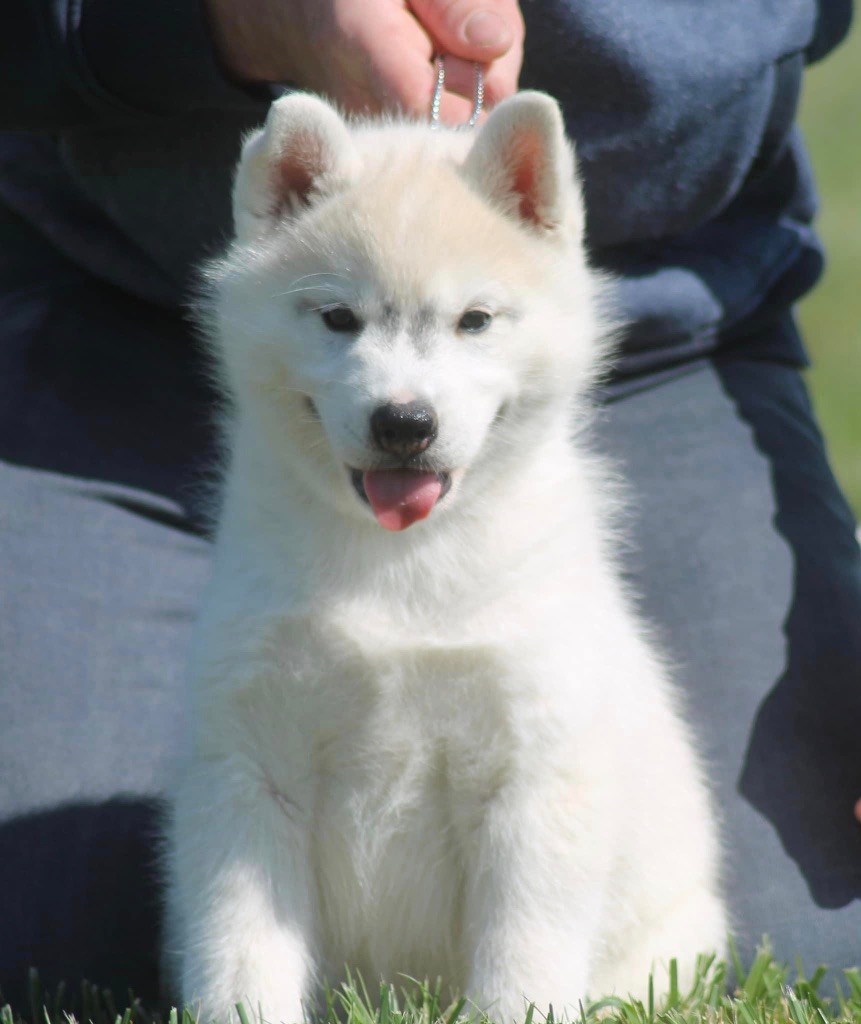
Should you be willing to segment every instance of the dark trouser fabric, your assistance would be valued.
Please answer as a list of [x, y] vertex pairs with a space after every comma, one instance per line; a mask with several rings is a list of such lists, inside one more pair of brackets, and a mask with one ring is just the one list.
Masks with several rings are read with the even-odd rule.
[[[194, 508], [212, 456], [212, 401], [190, 333], [175, 315], [145, 306], [72, 268], [21, 225], [9, 219], [0, 226], [0, 836], [0, 989], [22, 1009], [28, 967], [37, 966], [46, 984], [84, 979], [153, 1000], [157, 992], [158, 887], [156, 866], [157, 799], [180, 736], [176, 726], [187, 638], [209, 562]], [[644, 609], [676, 666], [723, 821], [727, 891], [743, 958], [768, 933], [779, 957], [842, 967], [861, 961], [861, 828], [853, 821], [852, 805], [861, 792], [861, 566], [852, 517], [831, 475], [800, 376], [793, 368], [746, 357], [744, 350], [653, 381], [601, 408], [595, 442], [616, 460], [629, 480], [631, 546], [624, 556]]]
[[620, 401], [605, 411], [599, 428], [603, 447], [617, 458], [630, 482], [632, 541], [627, 565], [653, 623], [675, 665], [723, 821], [725, 884], [740, 949], [749, 958], [755, 943], [767, 932], [778, 956], [791, 961], [799, 955], [810, 970], [820, 962], [839, 967], [861, 963], [861, 831], [852, 809], [861, 792], [861, 567], [853, 517], [832, 476], [801, 377], [794, 369], [769, 362], [727, 357], [693, 367], [688, 373]]

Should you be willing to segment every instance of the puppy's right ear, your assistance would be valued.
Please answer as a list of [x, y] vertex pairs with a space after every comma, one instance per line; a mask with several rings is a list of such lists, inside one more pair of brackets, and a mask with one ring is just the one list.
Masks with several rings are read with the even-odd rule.
[[233, 191], [233, 212], [235, 232], [239, 242], [250, 242], [267, 234], [282, 218], [293, 216], [309, 205], [323, 189], [349, 177], [355, 160], [355, 150], [346, 125], [337, 112], [322, 99], [306, 94], [292, 94], [276, 100], [270, 108], [265, 125], [245, 140], [236, 174]]

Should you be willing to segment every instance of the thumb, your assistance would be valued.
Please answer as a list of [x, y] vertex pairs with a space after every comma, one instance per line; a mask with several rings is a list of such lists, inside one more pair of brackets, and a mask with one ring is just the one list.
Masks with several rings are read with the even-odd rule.
[[499, 57], [509, 49], [515, 40], [517, 15], [515, 5], [495, 3], [488, 0], [411, 0], [410, 7], [415, 16], [443, 52], [469, 60], [487, 63]]

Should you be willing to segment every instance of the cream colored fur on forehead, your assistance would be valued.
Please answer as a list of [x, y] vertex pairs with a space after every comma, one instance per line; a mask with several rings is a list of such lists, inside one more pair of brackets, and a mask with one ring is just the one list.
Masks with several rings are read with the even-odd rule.
[[454, 160], [433, 152], [433, 147], [404, 145], [381, 150], [370, 147], [354, 180], [298, 219], [292, 230], [305, 251], [315, 251], [323, 261], [339, 265], [359, 258], [384, 279], [412, 284], [420, 290], [431, 275], [470, 272], [490, 277], [514, 278], [519, 288], [532, 288], [558, 267], [558, 256], [497, 211], [464, 180]]

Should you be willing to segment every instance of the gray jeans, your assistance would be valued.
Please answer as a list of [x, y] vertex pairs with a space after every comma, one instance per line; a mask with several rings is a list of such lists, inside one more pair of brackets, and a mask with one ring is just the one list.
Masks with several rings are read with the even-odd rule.
[[[159, 904], [155, 856], [159, 791], [179, 736], [177, 722], [185, 648], [210, 552], [194, 509], [212, 454], [211, 401], [189, 331], [176, 314], [156, 310], [83, 275], [12, 221], [14, 260], [0, 267], [0, 894], [0, 990], [21, 1007], [29, 965], [37, 966], [47, 984], [86, 978], [115, 989], [121, 1002], [129, 986], [146, 999], [156, 998]], [[861, 961], [861, 830], [852, 815], [861, 788], [861, 565], [852, 516], [834, 482], [799, 372], [755, 354], [769, 349], [752, 343], [657, 378], [641, 380], [601, 407], [594, 442], [617, 461], [629, 482], [631, 543], [624, 553], [626, 569], [675, 666], [724, 822], [726, 889], [743, 958], [767, 932], [778, 956], [841, 967]]]

